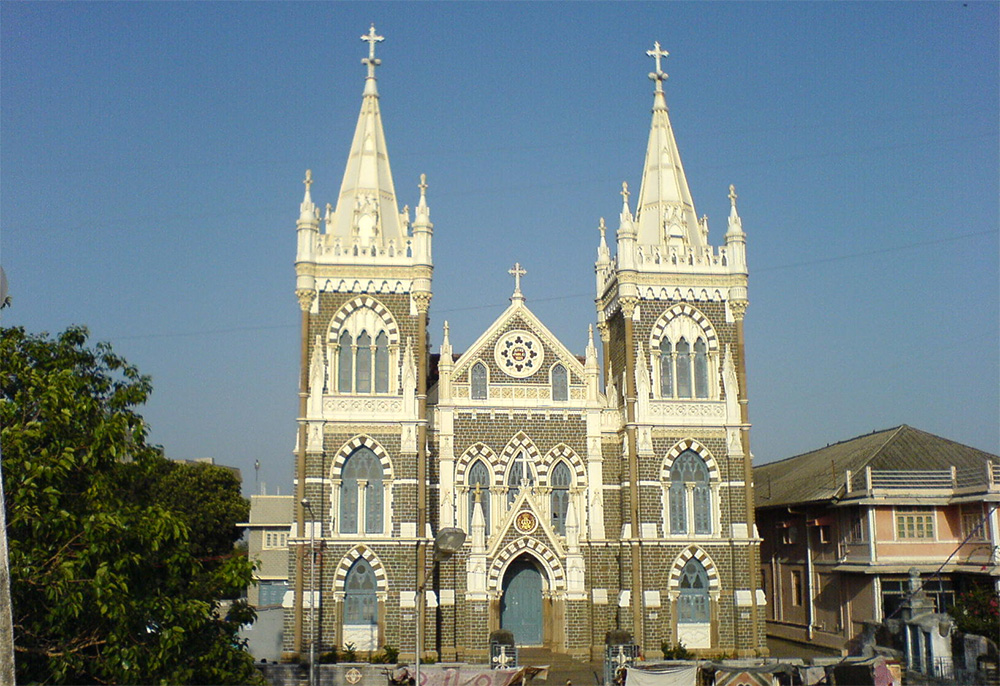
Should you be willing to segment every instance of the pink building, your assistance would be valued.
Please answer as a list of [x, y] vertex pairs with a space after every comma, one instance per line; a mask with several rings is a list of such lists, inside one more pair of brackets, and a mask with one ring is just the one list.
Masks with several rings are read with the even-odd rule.
[[879, 622], [895, 617], [906, 594], [908, 570], [916, 569], [938, 612], [948, 612], [956, 596], [972, 584], [988, 583], [1000, 592], [1000, 524], [996, 508], [1000, 499], [1000, 462], [996, 456], [904, 425], [831, 445], [821, 449], [754, 468], [757, 521], [762, 539], [762, 579], [768, 602], [766, 617], [768, 635], [840, 649], [861, 634], [865, 620]]

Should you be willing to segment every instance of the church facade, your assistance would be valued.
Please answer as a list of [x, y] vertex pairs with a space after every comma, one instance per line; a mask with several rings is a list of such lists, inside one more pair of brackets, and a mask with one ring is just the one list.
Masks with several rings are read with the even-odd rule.
[[[412, 659], [421, 625], [421, 656], [443, 660], [485, 661], [491, 632], [506, 628], [520, 646], [542, 646], [583, 658], [601, 656], [608, 631], [625, 631], [652, 658], [664, 642], [709, 654], [755, 655], [765, 652], [758, 537], [754, 526], [743, 331], [747, 297], [745, 242], [734, 191], [724, 246], [709, 246], [707, 218], [697, 218], [666, 109], [659, 43], [648, 54], [655, 59], [653, 116], [641, 188], [634, 202], [625, 184], [617, 233], [609, 240], [602, 218], [595, 266], [597, 312], [584, 355], [577, 357], [531, 312], [519, 287], [523, 270], [515, 264], [512, 303], [464, 353], [453, 352], [446, 322], [440, 348], [433, 354], [426, 341], [432, 291], [432, 225], [423, 177], [415, 211], [399, 210], [381, 118], [374, 49], [381, 39], [373, 28], [361, 38], [369, 43], [362, 103], [339, 196], [323, 210], [311, 199], [309, 171], [297, 226], [296, 291], [302, 316], [300, 403], [296, 452], [296, 519], [289, 542], [289, 577], [294, 586], [285, 599], [285, 652], [290, 656], [352, 644], [361, 652], [391, 646]], [[452, 557], [436, 555], [434, 540], [441, 530], [464, 531], [466, 540]]]

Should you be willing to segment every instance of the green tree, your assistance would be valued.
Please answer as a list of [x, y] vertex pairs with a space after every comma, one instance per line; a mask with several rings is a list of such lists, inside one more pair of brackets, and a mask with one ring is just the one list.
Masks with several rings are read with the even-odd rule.
[[956, 628], [963, 632], [984, 636], [992, 640], [994, 644], [1000, 646], [1000, 598], [990, 582], [971, 585], [965, 592], [957, 596], [955, 604], [949, 611], [955, 621]]
[[225, 613], [219, 599], [236, 594], [252, 580], [252, 563], [243, 555], [203, 559], [205, 550], [220, 550], [207, 534], [192, 543], [192, 511], [174, 507], [153, 488], [158, 483], [172, 483], [173, 470], [165, 466], [159, 449], [146, 443], [147, 426], [136, 410], [152, 391], [150, 381], [103, 343], [88, 348], [85, 328], [71, 328], [54, 338], [12, 328], [0, 330], [0, 435], [9, 542], [17, 676], [19, 683], [153, 683], [200, 684], [245, 683], [259, 679], [250, 657], [237, 638], [238, 625], [254, 616], [245, 603], [237, 602]]

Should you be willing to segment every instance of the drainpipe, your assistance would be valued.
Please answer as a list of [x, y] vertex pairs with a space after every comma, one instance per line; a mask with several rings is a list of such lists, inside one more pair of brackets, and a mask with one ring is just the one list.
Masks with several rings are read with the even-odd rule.
[[810, 532], [807, 525], [804, 528], [804, 535], [806, 547], [806, 570], [807, 574], [806, 589], [808, 599], [807, 610], [807, 616], [808, 622], [807, 635], [810, 641], [813, 639], [815, 613], [813, 600], [814, 596], [813, 579], [813, 561]]

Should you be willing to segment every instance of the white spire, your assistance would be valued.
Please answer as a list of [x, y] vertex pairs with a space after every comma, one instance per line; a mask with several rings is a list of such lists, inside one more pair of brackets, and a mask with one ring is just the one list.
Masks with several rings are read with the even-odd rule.
[[657, 42], [647, 54], [655, 59], [655, 70], [648, 77], [656, 82], [651, 130], [649, 136], [641, 186], [635, 216], [639, 245], [705, 245], [702, 236], [670, 122], [663, 89], [663, 82], [669, 76], [661, 70], [661, 59], [669, 54]]
[[362, 104], [334, 214], [327, 230], [350, 245], [356, 243], [363, 248], [374, 246], [382, 251], [393, 240], [398, 248], [405, 240], [405, 230], [401, 223], [381, 118], [375, 72], [375, 68], [381, 64], [381, 60], [375, 57], [375, 44], [385, 39], [376, 34], [373, 24], [371, 30], [360, 38], [369, 43], [368, 57], [361, 59], [367, 70]]

